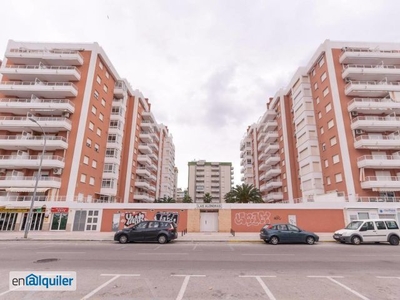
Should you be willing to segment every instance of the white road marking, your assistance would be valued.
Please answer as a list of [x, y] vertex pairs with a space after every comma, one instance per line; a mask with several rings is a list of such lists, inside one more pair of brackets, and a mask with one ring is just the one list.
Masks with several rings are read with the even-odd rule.
[[228, 245], [231, 250], [231, 251], [235, 251], [233, 247], [230, 245]]
[[8, 293], [19, 289], [21, 287], [17, 287], [17, 288], [7, 290], [7, 291], [0, 293], [0, 297]]
[[170, 276], [181, 277], [185, 277], [185, 278], [182, 285], [178, 295], [176, 299], [177, 300], [182, 300], [189, 281], [190, 279], [190, 277], [207, 277], [204, 275], [172, 275]]
[[84, 254], [87, 252], [67, 252], [51, 251], [42, 251], [40, 252], [35, 252], [38, 254]]
[[256, 278], [256, 279], [260, 284], [269, 298], [271, 300], [276, 300], [275, 296], [272, 293], [267, 286], [262, 280], [261, 278], [274, 278], [277, 276], [273, 276], [255, 275], [244, 275], [238, 277], [247, 278]]
[[398, 277], [392, 276], [394, 277], [388, 276], [376, 276], [377, 278], [384, 279], [399, 279], [400, 281], [400, 277]]
[[115, 249], [116, 250], [121, 250], [127, 247], [126, 245], [124, 246], [122, 246]]
[[272, 256], [270, 255], [279, 256], [293, 256], [296, 254], [279, 254], [281, 253], [275, 254], [271, 253], [267, 254], [266, 253], [260, 254], [249, 254], [245, 253], [247, 254], [242, 254], [240, 255], [247, 256]]
[[160, 248], [161, 246], [160, 244], [159, 246], [153, 249], [154, 250], [156, 250]]
[[193, 247], [192, 251], [193, 251], [197, 248], [198, 244], [197, 244]]
[[[382, 254], [370, 255], [366, 255], [360, 254], [362, 255], [349, 255], [352, 257], [379, 257], [377, 256], [382, 257]], [[385, 257], [396, 257], [400, 256], [400, 255], [385, 255]]]
[[91, 297], [100, 290], [109, 284], [117, 279], [122, 276], [128, 276], [137, 277], [141, 275], [139, 274], [101, 274], [101, 276], [113, 276], [113, 278], [112, 278], [92, 291], [83, 297], [81, 300], [85, 300], [90, 298]]
[[[157, 253], [157, 255], [188, 255], [188, 253]], [[152, 253], [136, 253], [134, 254], [143, 255], [155, 255]]]
[[355, 295], [364, 300], [370, 300], [370, 299], [364, 296], [356, 291], [341, 283], [334, 279], [332, 278], [343, 278], [343, 276], [308, 276], [306, 277], [313, 278], [326, 278], [342, 287]]

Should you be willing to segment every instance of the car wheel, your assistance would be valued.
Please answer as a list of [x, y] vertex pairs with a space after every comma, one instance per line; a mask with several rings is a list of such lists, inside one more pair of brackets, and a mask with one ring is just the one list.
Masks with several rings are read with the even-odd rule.
[[390, 237], [389, 242], [391, 245], [399, 245], [399, 237], [393, 235], [393, 236]]
[[160, 235], [158, 238], [158, 243], [163, 244], [167, 243], [167, 237], [164, 235]]
[[351, 240], [352, 244], [357, 245], [358, 245], [362, 242], [361, 241], [360, 237], [357, 236], [353, 236]]
[[272, 245], [276, 245], [280, 242], [279, 241], [278, 237], [274, 236], [270, 238], [270, 242]]
[[121, 235], [119, 238], [119, 243], [124, 244], [128, 242], [128, 237], [125, 235]]
[[306, 243], [310, 245], [312, 245], [316, 242], [315, 241], [314, 237], [310, 236], [309, 235], [306, 239]]

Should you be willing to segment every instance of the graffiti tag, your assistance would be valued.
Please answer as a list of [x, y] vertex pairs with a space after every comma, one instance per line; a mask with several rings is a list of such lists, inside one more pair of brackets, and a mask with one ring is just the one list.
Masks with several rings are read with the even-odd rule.
[[262, 211], [258, 212], [253, 212], [249, 213], [241, 212], [235, 214], [235, 216], [234, 221], [236, 225], [244, 225], [248, 227], [253, 226], [258, 226], [270, 223], [270, 219], [271, 213], [266, 211]]
[[135, 225], [145, 220], [145, 214], [141, 212], [137, 213], [125, 213], [125, 226]]
[[175, 224], [179, 224], [178, 223], [179, 214], [176, 212], [157, 212], [154, 217], [154, 220], [163, 221], [171, 221], [175, 223]]

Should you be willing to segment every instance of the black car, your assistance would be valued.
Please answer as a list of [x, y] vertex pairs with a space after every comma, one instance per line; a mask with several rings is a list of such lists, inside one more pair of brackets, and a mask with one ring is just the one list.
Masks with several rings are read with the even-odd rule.
[[115, 233], [114, 237], [114, 241], [119, 241], [119, 243], [124, 244], [128, 242], [144, 242], [157, 241], [161, 244], [167, 243], [174, 239], [178, 238], [177, 227], [174, 222], [166, 221], [143, 221], [131, 227], [125, 228]]
[[291, 224], [266, 224], [260, 231], [260, 239], [264, 240], [266, 243], [270, 243], [274, 245], [281, 243], [306, 243], [310, 245], [314, 244], [314, 243], [319, 241], [319, 236], [312, 232], [305, 231]]

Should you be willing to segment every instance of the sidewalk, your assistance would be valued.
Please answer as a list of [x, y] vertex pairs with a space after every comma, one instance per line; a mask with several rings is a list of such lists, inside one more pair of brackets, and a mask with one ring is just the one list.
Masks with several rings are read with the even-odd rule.
[[[113, 240], [114, 232], [69, 232], [39, 231], [38, 232], [32, 231], [28, 233], [28, 238], [24, 240], [24, 232], [8, 232], [4, 231], [0, 233], [0, 241], [24, 241], [28, 240], [33, 241], [105, 241], [112, 242]], [[236, 233], [234, 237], [229, 233], [216, 232], [210, 233], [199, 232], [195, 233], [189, 233], [182, 235], [179, 231], [178, 239], [174, 242], [263, 242], [259, 237], [259, 232], [243, 233]], [[334, 241], [332, 237], [333, 233], [316, 233], [320, 238], [320, 242], [329, 242]]]

